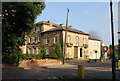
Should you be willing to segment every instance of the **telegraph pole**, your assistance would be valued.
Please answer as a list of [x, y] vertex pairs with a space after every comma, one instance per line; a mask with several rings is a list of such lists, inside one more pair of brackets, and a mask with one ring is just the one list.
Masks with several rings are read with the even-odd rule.
[[66, 51], [66, 44], [67, 36], [68, 24], [68, 17], [69, 9], [67, 9], [67, 14], [66, 19], [66, 23], [65, 36], [64, 47], [63, 60], [63, 65], [65, 63], [65, 59]]
[[113, 17], [112, 4], [112, 0], [110, 0], [110, 6], [111, 18], [111, 28], [112, 40], [112, 80], [115, 81], [116, 79], [116, 68], [115, 65], [116, 67], [115, 63], [116, 61], [115, 60], [114, 47], [114, 32], [113, 21]]

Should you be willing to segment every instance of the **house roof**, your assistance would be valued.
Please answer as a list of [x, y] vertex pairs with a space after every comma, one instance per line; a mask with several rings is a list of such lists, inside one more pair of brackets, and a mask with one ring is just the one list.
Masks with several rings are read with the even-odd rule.
[[59, 24], [56, 24], [51, 21], [42, 21], [35, 23], [35, 25], [46, 24], [46, 25], [50, 25], [50, 24], [55, 27], [59, 26]]
[[93, 38], [88, 38], [91, 40], [101, 41], [101, 40]]
[[[56, 31], [65, 31], [66, 27], [64, 26], [59, 26], [61, 25], [58, 26], [55, 28], [45, 31], [41, 32], [43, 33]], [[82, 31], [78, 30], [74, 28], [68, 27], [68, 31], [71, 32], [82, 34], [86, 35], [90, 35], [89, 34]]]

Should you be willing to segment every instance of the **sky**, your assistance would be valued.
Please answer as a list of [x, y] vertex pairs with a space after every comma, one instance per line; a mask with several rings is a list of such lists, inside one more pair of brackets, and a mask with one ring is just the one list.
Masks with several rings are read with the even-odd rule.
[[[111, 31], [110, 14], [110, 9], [109, 2], [45, 2], [46, 6], [44, 10], [42, 12], [42, 14], [41, 14], [37, 17], [36, 22], [44, 21], [48, 21], [49, 20], [57, 24], [62, 24], [66, 25], [66, 18], [67, 8], [69, 9], [68, 20], [68, 25], [71, 26], [72, 26], [77, 29], [87, 33], [91, 31], [96, 31], [98, 34], [100, 38], [104, 44], [105, 45], [109, 46], [112, 42], [111, 41]], [[118, 3], [116, 2], [113, 3], [114, 25], [114, 34], [115, 44], [118, 44], [118, 33], [117, 35], [118, 29]]]

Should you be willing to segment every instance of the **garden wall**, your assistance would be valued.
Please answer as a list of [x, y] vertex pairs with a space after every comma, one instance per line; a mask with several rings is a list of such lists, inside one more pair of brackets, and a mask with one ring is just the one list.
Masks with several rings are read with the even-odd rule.
[[35, 60], [37, 59], [33, 59], [31, 60], [24, 60], [20, 62], [19, 67], [27, 67], [36, 66], [40, 66], [53, 65], [57, 65], [62, 64], [62, 62], [55, 59], [43, 59]]

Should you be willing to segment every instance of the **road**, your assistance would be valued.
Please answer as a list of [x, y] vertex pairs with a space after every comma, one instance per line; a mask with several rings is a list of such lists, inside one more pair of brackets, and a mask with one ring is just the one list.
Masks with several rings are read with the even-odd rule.
[[[76, 60], [69, 60], [68, 62], [68, 60], [64, 62], [67, 64], [61, 65], [47, 65], [43, 67], [44, 66], [38, 67], [34, 67], [36, 66], [29, 68], [15, 68], [17, 67], [13, 68], [3, 68], [2, 77], [4, 79], [39, 79], [37, 80], [46, 79], [57, 79], [64, 78], [71, 79], [75, 79], [77, 78], [77, 74], [78, 64], [83, 65], [81, 66], [85, 66], [85, 79], [112, 79], [112, 73], [111, 62], [109, 61], [107, 61], [103, 63], [87, 63], [86, 61]], [[115, 73], [117, 74], [117, 79], [119, 74], [120, 74], [119, 72]]]

